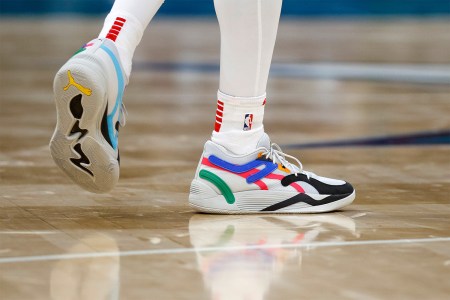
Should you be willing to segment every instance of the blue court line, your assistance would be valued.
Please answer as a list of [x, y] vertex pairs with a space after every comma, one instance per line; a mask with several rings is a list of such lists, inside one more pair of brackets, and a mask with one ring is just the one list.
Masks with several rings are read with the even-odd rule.
[[436, 145], [450, 145], [450, 130], [441, 130], [439, 131], [434, 131], [420, 132], [398, 135], [393, 135], [378, 137], [373, 137], [357, 139], [348, 139], [333, 141], [310, 143], [304, 143], [283, 145], [283, 148], [311, 148], [334, 147], [341, 147], [358, 146], [362, 147], [367, 146], [374, 146], [378, 147], [387, 146], [398, 146], [405, 145], [403, 146], [413, 145], [417, 146]]
[[[313, 79], [352, 80], [360, 80], [388, 82], [396, 82], [420, 84], [429, 84], [450, 85], [450, 64], [377, 64], [355, 63], [275, 63], [271, 65], [270, 76], [275, 77], [300, 78]], [[200, 63], [178, 62], [150, 62], [136, 61], [134, 65], [133, 69], [139, 71], [176, 72], [201, 73], [219, 73], [220, 68], [217, 63]]]
[[172, 72], [192, 72], [207, 73], [211, 72], [212, 73], [220, 71], [219, 64], [215, 63], [199, 63], [177, 62], [155, 62], [141, 61], [133, 62], [133, 71], [149, 71]]

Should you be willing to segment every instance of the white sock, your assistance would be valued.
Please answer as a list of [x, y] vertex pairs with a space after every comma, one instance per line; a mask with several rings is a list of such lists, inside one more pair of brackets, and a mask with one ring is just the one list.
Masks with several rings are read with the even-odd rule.
[[142, 37], [145, 29], [164, 1], [165, 0], [148, 0], [144, 1], [140, 0], [116, 0], [110, 12], [106, 18], [102, 29], [99, 35], [99, 38], [107, 38], [113, 40], [116, 44], [120, 57], [122, 65], [128, 78], [131, 72], [132, 60], [134, 52]]
[[216, 114], [215, 128], [212, 134], [211, 140], [223, 146], [235, 154], [245, 154], [251, 152], [256, 148], [257, 144], [264, 132], [263, 122], [265, 102], [265, 94], [257, 97], [234, 97], [218, 91], [218, 100]]
[[[263, 123], [266, 88], [268, 77], [279, 21], [282, 0], [214, 0], [215, 7], [220, 27], [221, 37], [220, 86], [218, 96], [218, 108], [216, 118], [216, 125], [211, 140], [237, 154], [244, 154], [253, 151], [264, 132]], [[244, 126], [244, 121], [249, 122], [252, 116], [253, 122], [249, 129], [248, 124]], [[219, 111], [223, 104], [223, 112]]]

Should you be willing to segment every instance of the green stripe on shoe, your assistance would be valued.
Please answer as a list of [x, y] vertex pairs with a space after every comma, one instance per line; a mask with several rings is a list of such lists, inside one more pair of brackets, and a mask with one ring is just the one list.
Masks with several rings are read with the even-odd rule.
[[235, 198], [232, 191], [231, 190], [227, 184], [219, 177], [211, 172], [210, 172], [206, 170], [201, 170], [199, 173], [200, 178], [201, 178], [210, 182], [216, 186], [220, 191], [225, 198], [227, 203], [229, 204], [233, 204], [235, 202]]
[[72, 57], [86, 50], [87, 49], [83, 47], [81, 48], [75, 52], [72, 56]]

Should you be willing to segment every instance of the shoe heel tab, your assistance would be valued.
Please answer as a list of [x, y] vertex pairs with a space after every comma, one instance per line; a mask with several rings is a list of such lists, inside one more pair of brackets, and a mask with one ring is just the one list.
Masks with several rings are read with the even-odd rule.
[[100, 46], [101, 45], [109, 49], [113, 54], [116, 58], [119, 63], [120, 68], [122, 72], [125, 84], [126, 85], [128, 85], [129, 81], [129, 79], [125, 71], [123, 66], [122, 65], [122, 61], [119, 52], [117, 48], [116, 43], [109, 39], [105, 38], [100, 38], [98, 39], [101, 40]]
[[212, 142], [214, 141], [209, 140], [205, 143], [204, 148], [204, 153], [215, 153], [220, 152], [226, 155], [230, 155], [233, 156], [235, 155], [226, 149], [226, 148], [219, 144]]

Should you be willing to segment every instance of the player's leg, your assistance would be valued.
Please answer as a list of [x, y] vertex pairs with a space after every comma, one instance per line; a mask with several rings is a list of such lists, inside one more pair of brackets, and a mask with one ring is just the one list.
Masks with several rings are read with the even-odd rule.
[[122, 65], [125, 70], [127, 77], [129, 77], [131, 69], [131, 63], [134, 52], [142, 37], [145, 30], [149, 23], [165, 0], [116, 0], [110, 12], [106, 18], [102, 29], [99, 35], [99, 38], [106, 39], [104, 38], [114, 41], [119, 53]]
[[214, 0], [221, 31], [221, 67], [215, 127], [211, 139], [206, 144], [190, 190], [190, 204], [198, 210], [207, 212], [226, 213], [283, 212], [323, 212], [337, 209], [351, 203], [354, 198], [354, 188], [344, 181], [321, 177], [303, 170], [301, 163], [295, 158], [284, 154], [276, 144], [272, 144], [264, 132], [263, 121], [266, 98], [265, 92], [281, 8], [281, 0]]
[[282, 0], [215, 0], [215, 7], [220, 27], [221, 39], [220, 84], [218, 95], [218, 102], [219, 106], [215, 129], [211, 140], [238, 154], [247, 153], [255, 148], [264, 131], [263, 122], [267, 82], [279, 21]]
[[57, 165], [75, 182], [82, 187], [93, 192], [105, 192], [111, 190], [117, 182], [119, 175], [119, 164], [118, 135], [119, 127], [124, 125], [124, 116], [122, 100], [122, 96], [131, 71], [131, 60], [136, 47], [141, 40], [144, 30], [164, 0], [116, 0], [105, 21], [104, 26], [98, 38], [87, 43], [73, 55], [65, 65], [56, 74], [53, 86], [57, 111], [57, 123], [55, 131], [50, 143], [51, 154]]

